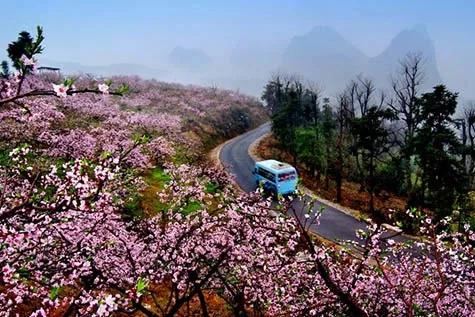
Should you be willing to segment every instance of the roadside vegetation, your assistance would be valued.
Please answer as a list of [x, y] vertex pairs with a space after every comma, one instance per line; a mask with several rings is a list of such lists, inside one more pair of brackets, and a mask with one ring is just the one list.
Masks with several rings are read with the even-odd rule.
[[[236, 192], [224, 171], [209, 168], [200, 158], [208, 147], [258, 124], [266, 118], [264, 109], [254, 99], [227, 91], [146, 81], [131, 77], [97, 78], [89, 76], [65, 78], [56, 74], [36, 75], [36, 59], [43, 50], [43, 30], [38, 27], [36, 37], [24, 31], [8, 48], [10, 63], [4, 63], [0, 88], [0, 316], [148, 316], [376, 316], [470, 316], [474, 315], [475, 269], [475, 234], [467, 224], [458, 232], [443, 230], [453, 221], [446, 216], [437, 223], [422, 213], [408, 214], [426, 239], [419, 241], [400, 241], [376, 224], [358, 232], [359, 240], [337, 249], [319, 244], [306, 231], [321, 216], [306, 205], [304, 218], [294, 217], [297, 211], [285, 203], [276, 208], [258, 193], [242, 194]], [[372, 155], [362, 142], [360, 150]], [[358, 256], [350, 251], [356, 248], [361, 251]], [[381, 112], [371, 110], [378, 119]], [[386, 140], [385, 134], [377, 140]]]
[[407, 210], [421, 210], [438, 221], [448, 216], [452, 217], [452, 229], [459, 230], [464, 223], [475, 225], [473, 202], [474, 154], [474, 107], [468, 105], [461, 116], [456, 116], [457, 94], [440, 85], [427, 92], [420, 91], [423, 80], [423, 57], [417, 54], [409, 54], [401, 61], [399, 72], [393, 76], [390, 92], [378, 91], [374, 82], [362, 76], [350, 81], [345, 89], [335, 99], [323, 98], [318, 86], [306, 85], [296, 77], [277, 75], [266, 85], [262, 98], [271, 110], [274, 142], [270, 138], [266, 141], [269, 146], [275, 145], [274, 149], [260, 147], [264, 156], [276, 155], [288, 160], [299, 166], [305, 183], [328, 199], [366, 212], [374, 219], [399, 225], [406, 231], [417, 232], [419, 224], [408, 217]]

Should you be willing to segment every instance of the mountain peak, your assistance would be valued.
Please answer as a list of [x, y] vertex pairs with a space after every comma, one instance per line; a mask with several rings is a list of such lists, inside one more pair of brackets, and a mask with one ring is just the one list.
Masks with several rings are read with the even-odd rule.
[[423, 24], [416, 24], [409, 30], [411, 31], [419, 33], [419, 34], [428, 38], [430, 38], [429, 33], [425, 25]]
[[395, 36], [386, 49], [376, 57], [369, 58], [341, 35], [335, 29], [325, 26], [317, 26], [306, 33], [292, 38], [283, 55], [282, 70], [299, 74], [314, 81], [323, 83], [329, 91], [334, 92], [341, 88], [344, 84], [359, 74], [364, 74], [376, 81], [378, 86], [384, 87], [389, 85], [389, 76], [397, 71], [400, 61], [409, 53], [422, 53], [425, 78], [425, 83], [429, 86], [441, 83], [436, 61], [435, 49], [429, 33], [424, 25], [416, 25], [411, 28], [403, 30]]
[[332, 90], [336, 87], [330, 83], [340, 83], [348, 80], [364, 70], [361, 66], [367, 62], [368, 57], [347, 40], [333, 28], [325, 26], [316, 26], [307, 33], [293, 37], [283, 54], [282, 62], [282, 70], [293, 73], [297, 73], [312, 80], [317, 76], [322, 79], [326, 79], [325, 86]]
[[379, 79], [383, 79], [382, 75], [386, 74], [390, 74], [396, 71], [400, 61], [408, 54], [415, 53], [421, 54], [423, 59], [424, 75], [424, 82], [427, 87], [431, 87], [442, 82], [437, 65], [435, 48], [432, 40], [425, 26], [420, 24], [408, 29], [404, 30], [397, 34], [390, 43], [388, 47], [379, 55], [372, 59], [371, 67], [373, 68], [373, 73], [380, 73]]
[[304, 57], [306, 56], [313, 59], [316, 57], [322, 57], [335, 54], [339, 55], [343, 55], [350, 58], [359, 58], [363, 59], [367, 57], [348, 41], [339, 33], [333, 28], [325, 26], [316, 26], [308, 32], [302, 35], [296, 36], [292, 38], [284, 54], [284, 60], [295, 57], [297, 55]]
[[316, 26], [308, 32], [302, 35], [294, 37], [291, 41], [291, 45], [293, 44], [297, 46], [305, 46], [309, 48], [317, 48], [320, 50], [324, 50], [328, 53], [333, 53], [340, 52], [344, 50], [349, 51], [349, 55], [354, 54], [362, 56], [365, 55], [361, 52], [348, 41], [337, 31], [333, 28], [328, 26]]
[[325, 35], [324, 34], [342, 38], [342, 36], [333, 28], [329, 26], [319, 25], [321, 26], [316, 26], [311, 29], [307, 34], [311, 34], [316, 35], [316, 34], [323, 35]]
[[431, 38], [425, 26], [421, 25], [417, 25], [412, 28], [404, 30], [399, 33], [395, 36], [386, 50], [381, 54], [383, 55], [389, 53], [399, 55], [404, 55], [410, 52], [419, 51], [424, 53], [427, 58], [435, 58], [435, 49]]

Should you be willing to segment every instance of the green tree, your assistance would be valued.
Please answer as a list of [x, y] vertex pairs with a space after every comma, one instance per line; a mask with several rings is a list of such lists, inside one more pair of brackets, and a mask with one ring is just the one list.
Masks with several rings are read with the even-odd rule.
[[[37, 34], [34, 39], [28, 32], [24, 31], [19, 34], [17, 41], [10, 43], [7, 49], [8, 55], [12, 63], [14, 68], [17, 69], [20, 75], [20, 81], [17, 88], [17, 94], [19, 94], [22, 88], [25, 76], [32, 72], [34, 67], [33, 65], [27, 64], [22, 61], [22, 57], [24, 56], [29, 59], [33, 59], [36, 54], [40, 54], [43, 50], [43, 47], [41, 45], [44, 39], [42, 27], [38, 26], [37, 29]], [[2, 64], [2, 76], [7, 76], [8, 70], [8, 63]]]
[[[376, 89], [373, 81], [362, 76], [358, 76], [357, 78], [351, 81], [347, 86], [344, 92], [347, 104], [346, 119], [350, 124], [355, 118], [364, 118], [372, 105], [378, 105], [378, 107], [382, 107], [384, 100], [384, 96], [382, 93], [380, 101], [376, 97]], [[348, 177], [360, 183], [360, 191], [365, 190], [366, 183], [365, 180], [365, 175], [367, 172], [365, 164], [362, 160], [364, 157], [358, 151], [359, 147], [356, 143], [356, 139], [354, 133], [350, 131], [350, 135], [352, 144], [350, 148], [352, 151], [350, 152], [353, 156], [355, 167], [352, 172]]]
[[32, 37], [29, 32], [24, 31], [20, 33], [17, 40], [9, 44], [7, 49], [8, 55], [12, 62], [14, 68], [18, 70], [21, 74], [31, 71], [31, 67], [25, 65], [21, 62], [21, 58], [24, 54], [28, 58], [32, 58], [34, 55], [39, 54], [44, 50], [41, 44], [44, 39], [42, 27], [37, 26], [37, 34], [35, 38]]
[[361, 117], [354, 118], [351, 123], [351, 131], [355, 139], [354, 147], [356, 152], [361, 159], [362, 165], [366, 173], [363, 180], [366, 189], [370, 196], [369, 207], [369, 211], [373, 214], [375, 213], [374, 204], [374, 198], [376, 186], [376, 169], [378, 161], [381, 160], [382, 156], [390, 151], [391, 147], [390, 133], [385, 124], [386, 120], [394, 120], [394, 113], [389, 109], [383, 109], [377, 106], [369, 106]]
[[283, 93], [283, 81], [280, 75], [276, 75], [267, 83], [262, 94], [261, 98], [265, 103], [271, 114], [273, 114], [279, 110], [282, 105]]
[[309, 119], [306, 115], [313, 108], [318, 107], [318, 94], [310, 95], [311, 91], [303, 86], [299, 80], [288, 77], [277, 76], [267, 84], [262, 97], [272, 112], [271, 118], [272, 122], [272, 130], [274, 134], [279, 141], [292, 156], [294, 165], [298, 164], [297, 163], [296, 132], [299, 127], [305, 126], [312, 122], [314, 115]]
[[347, 93], [341, 93], [338, 97], [337, 104], [335, 125], [336, 123], [335, 136], [335, 146], [334, 144], [335, 154], [333, 159], [329, 165], [330, 169], [329, 171], [334, 177], [336, 185], [336, 198], [337, 202], [342, 202], [342, 187], [343, 179], [349, 155], [350, 133], [350, 124], [351, 116], [349, 108], [349, 99]]
[[282, 100], [278, 107], [271, 117], [272, 121], [272, 129], [274, 134], [283, 146], [284, 145], [293, 157], [294, 165], [296, 165], [297, 157], [295, 142], [295, 132], [299, 125], [298, 118], [300, 115], [300, 99], [301, 95], [300, 92], [301, 86], [289, 83], [285, 86]]
[[453, 117], [457, 106], [457, 93], [452, 93], [443, 85], [435, 86], [433, 92], [423, 94], [418, 101], [420, 108], [422, 121], [420, 127], [417, 131], [414, 142], [418, 165], [421, 171], [421, 183], [418, 197], [422, 205], [428, 207], [435, 212], [439, 219], [450, 214], [458, 194], [465, 191], [466, 183], [460, 158], [462, 147], [455, 133], [454, 127], [456, 123]]
[[314, 177], [318, 180], [320, 179], [320, 172], [326, 168], [326, 163], [324, 149], [324, 140], [320, 124], [315, 126], [307, 127], [301, 127], [296, 130], [295, 137], [297, 155], [299, 160], [307, 166]]
[[329, 168], [334, 156], [335, 150], [336, 122], [335, 118], [335, 114], [332, 109], [330, 103], [329, 98], [324, 98], [321, 120], [322, 131], [324, 142], [324, 151], [325, 163], [324, 168], [325, 184], [325, 188], [328, 189], [329, 187], [330, 173]]
[[296, 136], [298, 156], [301, 161], [310, 168], [310, 173], [316, 180], [320, 180], [321, 174], [326, 168], [326, 163], [323, 154], [324, 145], [322, 123], [321, 121], [322, 117], [320, 106], [320, 92], [317, 87], [305, 87], [302, 97], [302, 116], [299, 120], [302, 127]]
[[0, 77], [4, 78], [8, 78], [10, 76], [10, 72], [8, 63], [7, 61], [3, 61], [2, 60], [1, 65]]

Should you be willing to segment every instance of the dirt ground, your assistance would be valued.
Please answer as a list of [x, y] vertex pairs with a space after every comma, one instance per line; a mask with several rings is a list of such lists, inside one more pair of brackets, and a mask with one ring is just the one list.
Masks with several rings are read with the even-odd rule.
[[[404, 197], [400, 197], [388, 192], [383, 192], [385, 193], [375, 197], [375, 207], [378, 213], [377, 215], [367, 215], [371, 217], [381, 217], [379, 220], [390, 223], [392, 223], [395, 214], [404, 211], [406, 205], [406, 201]], [[340, 204], [346, 207], [366, 213], [368, 212], [369, 194], [360, 190], [360, 185], [356, 183], [344, 180], [342, 187], [342, 200]], [[336, 202], [336, 192], [335, 183], [330, 180], [328, 188], [326, 188], [325, 179], [315, 180], [305, 169], [301, 164], [297, 166], [303, 184], [308, 188], [320, 196], [330, 201]], [[292, 158], [289, 153], [279, 149], [277, 140], [271, 135], [261, 140], [257, 147], [257, 154], [264, 159], [275, 159], [287, 162], [292, 162]]]

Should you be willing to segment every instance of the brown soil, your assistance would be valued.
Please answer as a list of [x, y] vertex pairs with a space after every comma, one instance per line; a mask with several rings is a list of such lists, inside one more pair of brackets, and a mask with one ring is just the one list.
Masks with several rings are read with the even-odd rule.
[[[378, 215], [372, 215], [373, 219], [376, 216], [387, 222], [392, 223], [392, 219], [395, 213], [404, 211], [406, 205], [406, 201], [404, 197], [400, 197], [388, 192], [385, 192], [375, 197], [375, 207], [378, 212]], [[360, 184], [344, 180], [342, 187], [342, 200], [339, 204], [346, 207], [367, 213], [369, 202], [369, 194], [360, 190]], [[303, 165], [298, 164], [297, 168], [303, 184], [308, 188], [318, 195], [330, 201], [336, 202], [336, 190], [334, 182], [330, 180], [328, 189], [326, 188], [325, 179], [317, 180], [308, 173]], [[264, 159], [275, 159], [287, 162], [292, 162], [292, 156], [286, 151], [281, 149], [277, 140], [271, 134], [261, 140], [257, 146], [257, 154]]]

